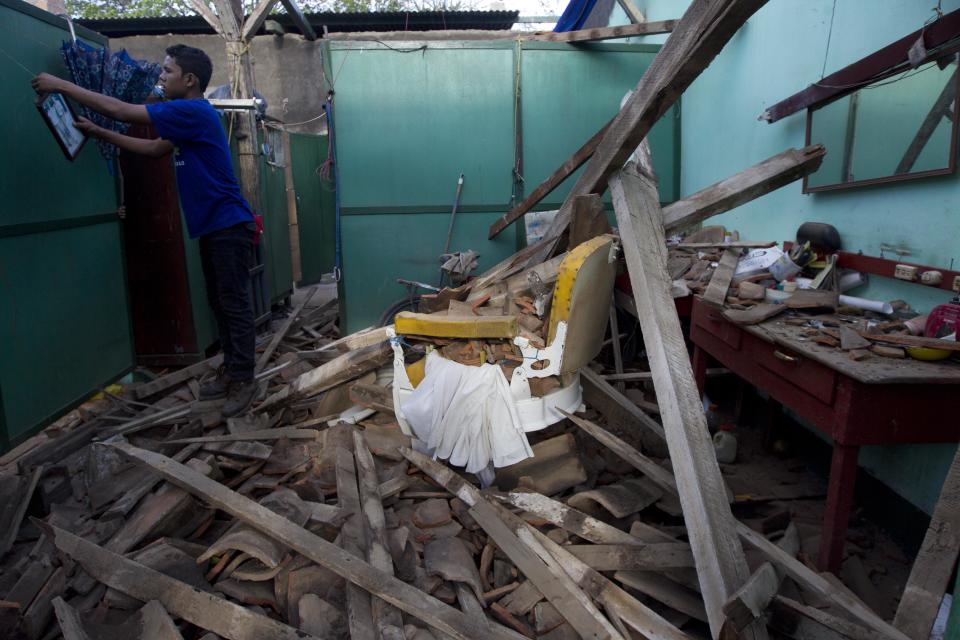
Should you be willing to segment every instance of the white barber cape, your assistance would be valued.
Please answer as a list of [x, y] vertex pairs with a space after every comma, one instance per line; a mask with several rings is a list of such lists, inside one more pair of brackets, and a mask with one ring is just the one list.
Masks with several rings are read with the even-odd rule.
[[451, 464], [463, 467], [470, 473], [478, 473], [492, 463], [496, 467], [508, 466], [534, 455], [524, 432], [507, 380], [498, 365], [484, 364], [478, 367], [463, 365], [444, 358], [433, 350], [426, 356], [425, 377], [409, 397], [402, 403], [401, 410], [417, 438], [424, 442], [436, 458], [448, 459]]

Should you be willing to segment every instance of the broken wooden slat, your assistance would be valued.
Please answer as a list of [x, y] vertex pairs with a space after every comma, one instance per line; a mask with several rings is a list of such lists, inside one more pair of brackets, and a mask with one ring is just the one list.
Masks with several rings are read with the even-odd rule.
[[642, 541], [621, 530], [558, 501], [537, 493], [517, 491], [502, 493], [492, 493], [493, 497], [546, 520], [552, 524], [589, 541], [599, 544], [642, 544]]
[[920, 550], [915, 560], [894, 618], [894, 626], [912, 638], [928, 638], [954, 569], [960, 550], [960, 449], [958, 449], [946, 477]]
[[716, 308], [722, 308], [725, 304], [727, 293], [729, 288], [740, 257], [741, 250], [732, 248], [724, 250], [717, 267], [714, 271], [702, 300], [706, 304]]
[[140, 634], [139, 640], [183, 640], [182, 636], [168, 613], [158, 601], [150, 600], [139, 610]]
[[[385, 518], [374, 460], [361, 433], [354, 430], [353, 438], [359, 493], [359, 504], [367, 533], [366, 557], [371, 566], [390, 575], [394, 575], [393, 561], [389, 551]], [[378, 598], [373, 598], [371, 604], [374, 619], [380, 632], [387, 626], [393, 626], [403, 630], [403, 621], [400, 611]]]
[[663, 428], [658, 422], [643, 412], [628, 398], [611, 385], [601, 376], [588, 367], [583, 367], [580, 372], [581, 379], [584, 383], [584, 393], [588, 402], [595, 407], [602, 407], [604, 402], [594, 402], [592, 398], [596, 398], [599, 395], [605, 396], [633, 418], [641, 425], [661, 440], [665, 441], [665, 436]]
[[63, 598], [58, 596], [52, 600], [52, 603], [57, 621], [62, 634], [65, 640], [92, 640], [85, 630], [83, 623], [77, 611], [63, 600]]
[[960, 341], [954, 341], [908, 335], [876, 334], [871, 334], [864, 332], [860, 332], [861, 336], [875, 342], [883, 342], [903, 346], [924, 347], [929, 348], [942, 349], [954, 352], [960, 352]]
[[418, 589], [380, 571], [307, 530], [297, 526], [258, 504], [240, 495], [217, 482], [163, 456], [125, 444], [116, 444], [115, 447], [129, 457], [155, 469], [169, 481], [201, 497], [209, 503], [277, 539], [304, 556], [436, 628], [461, 640], [479, 638], [519, 640], [520, 636], [503, 628], [492, 625], [479, 630], [474, 623], [460, 612], [436, 600]]
[[322, 432], [312, 429], [300, 429], [292, 427], [281, 427], [272, 429], [256, 430], [239, 433], [186, 438], [164, 441], [165, 444], [206, 443], [236, 442], [247, 441], [275, 440], [284, 438], [294, 440], [298, 439], [305, 440], [318, 440], [321, 436]]
[[652, 598], [679, 612], [706, 623], [708, 622], [706, 611], [700, 594], [685, 586], [671, 580], [660, 572], [642, 571], [619, 571], [614, 574], [614, 579], [636, 591]]
[[[209, 593], [201, 591], [166, 575], [107, 550], [59, 528], [39, 523], [57, 548], [78, 562], [86, 572], [102, 583], [144, 602], [157, 599], [170, 613], [230, 640], [302, 640], [308, 636], [295, 629]], [[217, 484], [203, 476], [209, 482]]]
[[663, 222], [665, 230], [668, 234], [693, 226], [712, 216], [728, 211], [799, 179], [818, 169], [827, 151], [822, 145], [817, 144], [798, 149], [789, 149], [663, 208]]
[[733, 241], [720, 243], [704, 242], [682, 242], [674, 246], [679, 249], [695, 250], [716, 249], [739, 248], [737, 249], [769, 248], [774, 246], [778, 243], [771, 241]]
[[803, 604], [787, 597], [777, 595], [773, 600], [772, 604], [774, 618], [784, 614], [795, 619], [798, 615], [811, 621], [817, 625], [835, 633], [838, 637], [851, 640], [875, 640], [876, 636], [875, 632], [860, 626], [847, 620], [817, 608]]
[[[717, 637], [723, 625], [722, 606], [729, 596], [748, 580], [749, 572], [735, 529], [735, 522], [724, 491], [725, 485], [716, 459], [679, 321], [673, 305], [666, 268], [665, 238], [656, 186], [650, 178], [639, 174], [629, 165], [610, 180], [615, 211], [643, 335], [673, 466], [677, 473], [676, 482], [712, 633]], [[746, 638], [767, 638], [766, 629], [760, 624], [753, 624], [743, 630]]]

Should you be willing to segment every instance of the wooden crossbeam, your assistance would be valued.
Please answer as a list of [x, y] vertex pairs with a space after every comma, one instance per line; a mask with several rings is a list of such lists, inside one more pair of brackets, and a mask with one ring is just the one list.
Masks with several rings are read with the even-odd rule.
[[244, 41], [250, 41], [259, 30], [279, 0], [261, 0], [244, 22], [241, 36]]
[[300, 30], [306, 40], [313, 41], [317, 39], [316, 34], [312, 27], [300, 8], [296, 0], [280, 0], [296, 27]]

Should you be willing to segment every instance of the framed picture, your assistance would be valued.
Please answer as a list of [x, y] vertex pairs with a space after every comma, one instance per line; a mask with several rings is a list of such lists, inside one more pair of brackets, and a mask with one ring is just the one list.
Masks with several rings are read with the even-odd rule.
[[39, 97], [37, 101], [37, 107], [45, 121], [68, 160], [73, 161], [79, 153], [88, 137], [76, 127], [76, 117], [69, 103], [61, 93], [49, 93]]

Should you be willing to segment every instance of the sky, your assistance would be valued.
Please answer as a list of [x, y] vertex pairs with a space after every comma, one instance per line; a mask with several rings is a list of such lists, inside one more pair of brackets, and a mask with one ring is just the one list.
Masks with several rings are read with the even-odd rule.
[[[545, 16], [550, 15], [559, 16], [567, 6], [569, 0], [479, 0], [478, 9], [485, 10], [518, 10], [520, 16]], [[547, 28], [552, 28], [553, 23], [546, 25], [530, 25], [526, 27]], [[514, 28], [526, 28], [522, 24]]]

